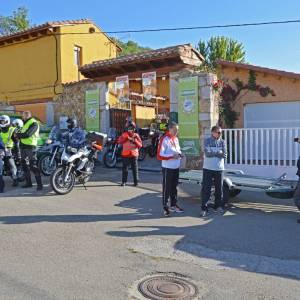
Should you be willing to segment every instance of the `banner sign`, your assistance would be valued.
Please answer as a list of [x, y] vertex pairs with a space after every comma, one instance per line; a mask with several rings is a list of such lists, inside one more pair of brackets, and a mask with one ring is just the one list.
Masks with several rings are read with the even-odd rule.
[[149, 101], [151, 98], [156, 96], [157, 92], [157, 91], [156, 72], [148, 72], [142, 74], [142, 78], [143, 94], [145, 99]]
[[96, 89], [92, 90], [87, 90], [85, 94], [85, 118], [86, 130], [91, 131], [99, 131], [100, 125], [100, 93], [99, 89]]
[[128, 102], [129, 100], [130, 91], [129, 90], [129, 78], [127, 75], [125, 76], [116, 77], [116, 91], [117, 97], [120, 102]]
[[182, 152], [187, 155], [196, 156], [200, 154], [199, 131], [199, 110], [198, 87], [198, 77], [188, 77], [186, 78], [182, 78], [179, 80], [178, 91], [178, 112], [179, 134], [179, 138]]

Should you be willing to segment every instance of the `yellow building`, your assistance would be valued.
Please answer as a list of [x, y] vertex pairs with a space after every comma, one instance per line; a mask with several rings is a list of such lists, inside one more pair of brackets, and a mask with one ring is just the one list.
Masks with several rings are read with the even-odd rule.
[[84, 78], [78, 70], [81, 66], [92, 62], [96, 60], [115, 58], [121, 49], [104, 33], [92, 22], [88, 20], [71, 20], [73, 21], [53, 22], [46, 23], [15, 34], [0, 37], [0, 64], [1, 68], [0, 87], [0, 105], [11, 106], [16, 110], [30, 109], [36, 115], [44, 121], [51, 123], [51, 103], [56, 96], [62, 92], [62, 84], [68, 82], [77, 81]]

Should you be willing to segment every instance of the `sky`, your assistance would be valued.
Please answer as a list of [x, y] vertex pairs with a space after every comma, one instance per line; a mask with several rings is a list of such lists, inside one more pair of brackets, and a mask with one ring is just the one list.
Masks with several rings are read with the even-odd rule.
[[[180, 0], [126, 0], [115, 0], [111, 1], [99, 0], [86, 0], [82, 1], [68, 0], [54, 0], [50, 1], [36, 0], [0, 0], [0, 15], [10, 15], [16, 7], [24, 6], [28, 8], [30, 20], [37, 25], [49, 21], [87, 18], [91, 19], [101, 28], [105, 31], [113, 31], [131, 29], [137, 29], [198, 26], [289, 20], [300, 19], [300, 1], [296, 0], [242, 0], [217, 0], [213, 1], [193, 0], [184, 1]], [[151, 33], [120, 34], [115, 36], [124, 41], [133, 40], [144, 46], [148, 46], [152, 48], [160, 48], [178, 44], [189, 43], [195, 46], [200, 39], [207, 40], [212, 36], [223, 35], [236, 39], [244, 44], [246, 52], [246, 61], [252, 64], [300, 73], [300, 23], [294, 24], [238, 28], [212, 29], [184, 31]]]

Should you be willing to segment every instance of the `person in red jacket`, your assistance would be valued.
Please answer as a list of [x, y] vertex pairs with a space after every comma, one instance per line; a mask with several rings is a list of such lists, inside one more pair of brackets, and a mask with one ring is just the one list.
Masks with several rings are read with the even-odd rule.
[[122, 173], [122, 186], [125, 186], [127, 182], [128, 172], [128, 167], [131, 166], [133, 174], [134, 186], [138, 186], [138, 162], [139, 150], [142, 146], [142, 142], [140, 137], [135, 131], [136, 127], [134, 122], [129, 122], [125, 132], [120, 136], [118, 143], [123, 146], [122, 153], [123, 162]]

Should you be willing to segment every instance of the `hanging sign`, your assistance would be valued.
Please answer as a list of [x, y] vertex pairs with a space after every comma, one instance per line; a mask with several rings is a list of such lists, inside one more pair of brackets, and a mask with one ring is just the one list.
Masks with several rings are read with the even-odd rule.
[[127, 75], [125, 76], [116, 77], [116, 91], [117, 97], [120, 102], [128, 102], [129, 100], [129, 78]]
[[149, 101], [151, 98], [156, 96], [157, 92], [157, 91], [156, 72], [148, 72], [142, 74], [142, 78], [143, 94], [145, 99]]
[[178, 92], [179, 92], [178, 97], [179, 104], [178, 109], [179, 137], [181, 149], [186, 155], [195, 156], [199, 155], [200, 151], [199, 136], [199, 110], [198, 87], [198, 77], [189, 77], [185, 78], [181, 78], [179, 81]]

